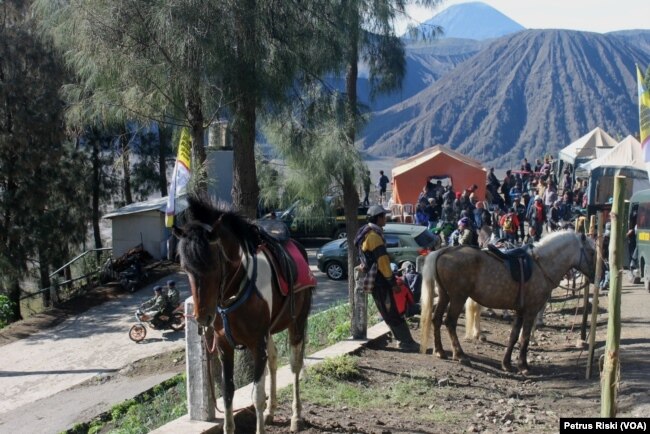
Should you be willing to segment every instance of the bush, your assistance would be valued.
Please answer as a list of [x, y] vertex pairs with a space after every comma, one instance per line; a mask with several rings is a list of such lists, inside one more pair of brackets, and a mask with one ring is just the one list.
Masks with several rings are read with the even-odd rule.
[[354, 381], [359, 379], [361, 375], [358, 364], [358, 357], [352, 356], [346, 354], [334, 358], [326, 359], [320, 364], [316, 365], [310, 369], [312, 375], [316, 378], [322, 379], [324, 377], [338, 381]]
[[6, 295], [0, 295], [0, 328], [6, 327], [10, 322], [11, 317], [12, 319], [13, 313], [13, 304]]

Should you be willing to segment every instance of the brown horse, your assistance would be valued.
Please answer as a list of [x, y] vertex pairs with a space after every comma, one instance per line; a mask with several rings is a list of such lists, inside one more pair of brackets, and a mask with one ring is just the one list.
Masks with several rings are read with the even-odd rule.
[[[517, 313], [511, 332], [506, 352], [502, 362], [502, 369], [510, 372], [512, 352], [521, 329], [522, 335], [518, 365], [519, 370], [524, 374], [528, 374], [527, 352], [531, 331], [536, 315], [548, 299], [552, 291], [571, 268], [576, 268], [593, 281], [595, 266], [595, 250], [593, 241], [572, 231], [560, 231], [547, 236], [533, 247], [531, 251], [533, 265], [532, 276], [522, 287], [512, 279], [505, 263], [487, 252], [468, 246], [453, 247], [433, 252], [426, 257], [423, 271], [421, 330], [422, 328], [421, 352], [426, 352], [433, 314], [434, 337], [434, 352], [440, 358], [446, 358], [441, 341], [440, 330], [444, 313], [449, 305], [445, 323], [453, 345], [453, 359], [466, 363], [470, 362], [462, 351], [456, 332], [457, 320], [468, 297], [489, 308], [511, 309]], [[434, 288], [438, 288], [438, 302], [433, 312]]]
[[[297, 431], [301, 417], [301, 407], [299, 391], [299, 376], [303, 365], [306, 325], [311, 305], [313, 285], [297, 292], [291, 297], [283, 296], [279, 289], [275, 274], [266, 255], [258, 250], [262, 244], [274, 242], [263, 231], [236, 214], [217, 209], [207, 202], [194, 198], [189, 198], [189, 210], [192, 220], [182, 229], [175, 228], [174, 233], [180, 240], [178, 247], [182, 266], [188, 275], [194, 304], [194, 318], [204, 330], [213, 328], [215, 340], [222, 366], [222, 395], [225, 403], [224, 432], [229, 434], [234, 433], [233, 404], [234, 388], [233, 376], [235, 347], [246, 347], [251, 351], [254, 361], [254, 396], [257, 421], [257, 434], [263, 433], [265, 420], [271, 423], [276, 407], [276, 351], [271, 335], [288, 328], [291, 350], [291, 369], [294, 375], [293, 394], [293, 413], [291, 421], [291, 431]], [[267, 359], [271, 378], [271, 390], [267, 410], [265, 414], [265, 367]], [[303, 258], [307, 259], [306, 252], [300, 247]]]

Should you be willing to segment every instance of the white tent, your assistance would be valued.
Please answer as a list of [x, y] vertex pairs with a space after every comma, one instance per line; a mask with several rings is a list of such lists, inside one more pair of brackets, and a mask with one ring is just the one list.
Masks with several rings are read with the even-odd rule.
[[616, 140], [599, 127], [596, 128], [578, 139], [566, 147], [559, 151], [559, 160], [571, 164], [575, 166], [600, 157], [607, 153], [610, 150], [614, 148], [617, 144]]
[[615, 176], [623, 176], [627, 177], [625, 198], [629, 199], [634, 192], [650, 188], [641, 145], [633, 136], [628, 136], [606, 154], [581, 166], [590, 173], [589, 189], [589, 204], [605, 203], [613, 194], [613, 180]]

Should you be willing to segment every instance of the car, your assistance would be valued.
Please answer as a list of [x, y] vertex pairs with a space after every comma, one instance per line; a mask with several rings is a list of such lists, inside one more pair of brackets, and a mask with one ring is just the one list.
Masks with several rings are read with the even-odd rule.
[[[384, 237], [386, 241], [387, 251], [392, 262], [400, 266], [407, 261], [415, 264], [418, 256], [425, 255], [432, 251], [439, 241], [438, 236], [428, 231], [426, 227], [410, 224], [388, 223], [384, 228]], [[347, 275], [347, 241], [343, 239], [337, 239], [322, 246], [317, 252], [318, 269], [333, 280], [343, 280]]]
[[[342, 207], [337, 208], [332, 205], [332, 201], [328, 200], [324, 209], [310, 213], [308, 209], [301, 208], [300, 201], [294, 202], [289, 208], [280, 214], [276, 214], [278, 219], [284, 222], [289, 230], [291, 237], [296, 239], [305, 238], [323, 238], [342, 239], [346, 237], [346, 229], [345, 218]], [[360, 224], [366, 222], [368, 207], [360, 206], [357, 211], [358, 219]]]

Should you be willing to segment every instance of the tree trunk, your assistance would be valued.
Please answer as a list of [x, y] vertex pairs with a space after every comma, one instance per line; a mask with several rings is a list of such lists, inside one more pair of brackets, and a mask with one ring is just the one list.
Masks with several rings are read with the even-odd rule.
[[[38, 247], [39, 264], [40, 286], [41, 289], [49, 288], [51, 286], [51, 282], [49, 276], [49, 258], [47, 257], [47, 253], [44, 247], [39, 244]], [[49, 307], [51, 304], [50, 290], [42, 292], [42, 301], [44, 307]]]
[[[353, 4], [350, 9], [351, 14], [349, 47], [346, 76], [347, 114], [346, 137], [346, 145], [353, 151], [356, 138], [357, 112], [358, 51], [358, 28], [359, 16], [356, 8]], [[354, 239], [358, 226], [358, 215], [359, 198], [356, 187], [354, 169], [350, 167], [343, 176], [343, 196], [348, 246], [354, 246]], [[355, 248], [348, 248], [348, 270], [352, 270], [348, 274], [348, 281], [349, 299], [351, 310], [351, 330], [359, 331], [358, 323], [362, 320], [356, 316], [360, 313], [356, 306], [354, 273], [353, 271], [357, 261], [356, 257], [357, 253]], [[358, 339], [365, 336], [352, 336]]]
[[11, 302], [12, 313], [11, 322], [15, 322], [23, 319], [21, 312], [20, 295], [21, 291], [20, 284], [17, 278], [13, 278], [8, 287], [7, 296]]
[[256, 116], [255, 103], [253, 97], [247, 97], [237, 105], [233, 128], [233, 180], [232, 195], [234, 208], [250, 219], [257, 217], [257, 210], [259, 191], [256, 174], [255, 157], [255, 128]]
[[233, 126], [233, 180], [232, 195], [234, 208], [249, 218], [255, 218], [257, 215], [259, 188], [257, 181], [255, 161], [255, 144], [257, 95], [256, 64], [254, 53], [256, 46], [255, 36], [256, 32], [254, 14], [242, 11], [256, 11], [256, 0], [241, 0], [242, 6], [235, 11], [235, 34], [238, 50], [238, 58], [235, 67], [237, 71], [236, 98]]
[[197, 84], [187, 92], [185, 103], [190, 127], [190, 133], [192, 141], [192, 156], [191, 169], [197, 188], [203, 193], [207, 192], [207, 175], [204, 171], [206, 158], [204, 121], [201, 98], [197, 90], [199, 85]]
[[133, 203], [130, 175], [129, 143], [128, 136], [129, 133], [127, 128], [124, 128], [120, 135], [120, 141], [122, 156], [123, 181], [124, 197], [126, 205]]
[[100, 176], [101, 171], [100, 164], [100, 143], [97, 137], [97, 134], [93, 134], [92, 153], [92, 223], [95, 248], [102, 248], [101, 232], [99, 223], [100, 215], [99, 205], [100, 199], [100, 185], [101, 181]]
[[171, 127], [164, 127], [159, 125], [159, 140], [158, 155], [159, 177], [159, 187], [162, 197], [168, 196], [168, 184], [166, 176], [166, 150], [171, 148], [172, 132]]

